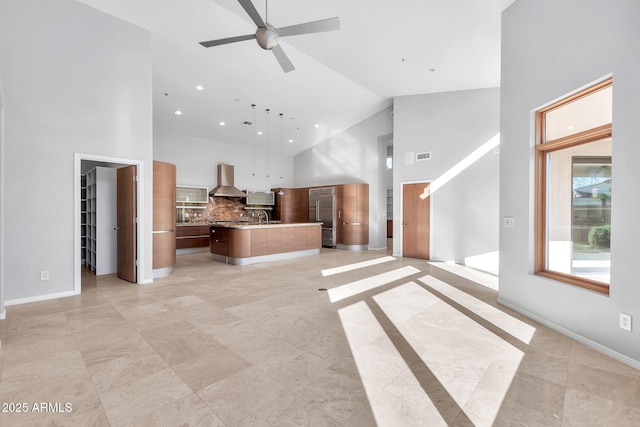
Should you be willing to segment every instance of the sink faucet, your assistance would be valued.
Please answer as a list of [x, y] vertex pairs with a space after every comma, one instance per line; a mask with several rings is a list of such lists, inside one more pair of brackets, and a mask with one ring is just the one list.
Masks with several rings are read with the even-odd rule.
[[269, 218], [268, 214], [265, 210], [261, 210], [257, 212], [258, 216], [258, 220], [261, 225], [262, 221], [261, 215], [264, 214], [266, 223], [269, 224]]

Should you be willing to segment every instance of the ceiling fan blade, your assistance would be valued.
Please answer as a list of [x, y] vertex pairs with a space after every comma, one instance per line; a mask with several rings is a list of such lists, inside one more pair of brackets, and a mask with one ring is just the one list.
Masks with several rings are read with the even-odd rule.
[[258, 27], [262, 28], [266, 27], [265, 23], [260, 16], [252, 2], [249, 0], [237, 0], [251, 18], [256, 25]]
[[295, 68], [289, 59], [280, 45], [276, 45], [275, 47], [271, 49], [279, 63], [285, 73], [287, 73], [294, 70]]
[[278, 28], [278, 33], [280, 37], [313, 33], [339, 30], [340, 28], [339, 18], [337, 17], [331, 18], [284, 27]]
[[210, 47], [227, 44], [246, 40], [255, 39], [255, 34], [250, 34], [248, 35], [238, 36], [221, 39], [213, 40], [202, 42], [199, 43], [205, 47]]

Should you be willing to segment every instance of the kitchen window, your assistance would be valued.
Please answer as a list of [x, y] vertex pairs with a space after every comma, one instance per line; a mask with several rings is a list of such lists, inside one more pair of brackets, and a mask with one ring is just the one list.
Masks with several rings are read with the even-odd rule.
[[612, 79], [608, 79], [595, 85], [552, 104], [536, 112], [536, 138], [535, 155], [536, 159], [535, 208], [535, 253], [534, 266], [535, 274], [602, 293], [608, 294], [610, 281], [610, 249], [612, 190]]

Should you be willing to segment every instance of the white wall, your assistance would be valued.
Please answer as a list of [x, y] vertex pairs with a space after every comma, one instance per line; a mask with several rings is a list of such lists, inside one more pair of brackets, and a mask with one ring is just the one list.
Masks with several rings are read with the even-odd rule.
[[[640, 3], [636, 0], [618, 0], [607, 2], [596, 0], [519, 0], [503, 14], [502, 40], [501, 151], [500, 215], [515, 217], [515, 228], [500, 230], [500, 284], [499, 301], [527, 314], [640, 369], [640, 294], [638, 286], [637, 256], [640, 230], [637, 226], [637, 213], [640, 208], [637, 179], [637, 161], [640, 157], [640, 121], [637, 116], [640, 111], [640, 25]], [[600, 294], [533, 275], [533, 171], [534, 160], [532, 111], [610, 74], [613, 74], [613, 127], [612, 168], [613, 182], [611, 252], [611, 284], [609, 296]], [[626, 332], [618, 327], [620, 311], [635, 316], [634, 332]]]
[[[394, 101], [394, 162], [393, 166], [394, 186], [394, 227], [393, 254], [401, 254], [401, 182], [433, 181], [441, 177], [482, 146], [499, 132], [499, 88], [396, 97]], [[431, 259], [464, 263], [465, 258], [498, 251], [499, 155], [491, 149], [478, 159], [473, 161], [431, 195]], [[426, 152], [431, 152], [432, 159], [405, 165], [405, 153]], [[496, 268], [487, 265], [485, 269], [492, 272]]]
[[[210, 189], [217, 185], [217, 164], [222, 163], [234, 165], [235, 179], [235, 186], [240, 189], [251, 189], [264, 190], [271, 188], [293, 186], [293, 156], [282, 155], [274, 145], [269, 155], [270, 160], [267, 164], [267, 154], [265, 146], [259, 147], [256, 143], [255, 160], [255, 179], [252, 175], [254, 170], [253, 164], [254, 152], [252, 147], [235, 145], [183, 135], [175, 136], [164, 136], [154, 138], [154, 145], [153, 152], [154, 160], [165, 161], [176, 165], [176, 181], [178, 185], [204, 186]], [[271, 179], [266, 179], [267, 173]]]
[[361, 182], [369, 184], [369, 249], [386, 249], [386, 148], [392, 128], [392, 109], [388, 108], [294, 157], [294, 183], [296, 187], [303, 187]]
[[[144, 276], [150, 279], [152, 267], [152, 131], [151, 48], [150, 33], [72, 0], [0, 1], [0, 71], [4, 92], [4, 154], [2, 158], [4, 177], [4, 268], [3, 273], [5, 302], [20, 301], [72, 293], [74, 286], [74, 152], [144, 161], [146, 165], [143, 242]], [[40, 270], [50, 270], [50, 281], [40, 281]]]

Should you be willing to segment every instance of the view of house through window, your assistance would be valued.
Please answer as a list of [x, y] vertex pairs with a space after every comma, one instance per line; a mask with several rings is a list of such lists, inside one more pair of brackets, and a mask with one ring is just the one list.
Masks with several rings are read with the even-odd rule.
[[536, 273], [548, 277], [608, 294], [610, 280], [610, 248], [612, 189], [611, 133], [612, 93], [611, 79], [604, 82], [537, 112], [536, 179]]

